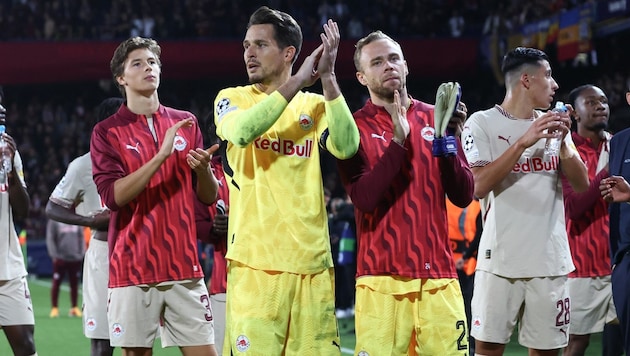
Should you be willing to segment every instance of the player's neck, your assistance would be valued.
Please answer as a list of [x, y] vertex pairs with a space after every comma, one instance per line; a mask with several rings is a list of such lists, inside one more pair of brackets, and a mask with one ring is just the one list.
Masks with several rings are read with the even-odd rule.
[[580, 126], [578, 126], [577, 131], [578, 135], [585, 138], [590, 139], [594, 146], [598, 148], [599, 144], [605, 136], [603, 130], [599, 131], [595, 131], [589, 130]]
[[517, 99], [515, 96], [508, 94], [500, 105], [511, 117], [518, 119], [530, 119], [534, 117], [534, 107], [526, 100]]
[[141, 115], [150, 116], [158, 110], [160, 104], [157, 92], [153, 92], [153, 94], [146, 96], [139, 93], [127, 93], [127, 106], [131, 112]]
[[267, 94], [270, 94], [277, 90], [280, 86], [287, 82], [291, 76], [290, 71], [286, 71], [277, 76], [272, 78], [268, 78], [264, 81], [259, 83], [253, 84], [258, 90]]

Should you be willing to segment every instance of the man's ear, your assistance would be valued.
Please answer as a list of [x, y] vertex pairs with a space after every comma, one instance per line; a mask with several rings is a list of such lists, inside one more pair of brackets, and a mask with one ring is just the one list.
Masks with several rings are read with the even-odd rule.
[[363, 73], [359, 71], [356, 72], [356, 77], [359, 82], [364, 86], [367, 86], [367, 80], [365, 78]]
[[296, 48], [293, 46], [287, 46], [289, 47], [285, 48], [285, 60], [289, 62], [289, 63], [293, 63], [294, 62], [294, 58], [296, 54]]

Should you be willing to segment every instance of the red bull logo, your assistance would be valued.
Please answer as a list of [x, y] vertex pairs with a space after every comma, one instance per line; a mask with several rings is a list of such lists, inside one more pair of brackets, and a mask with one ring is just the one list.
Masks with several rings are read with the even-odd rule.
[[299, 118], [298, 122], [301, 128], [306, 131], [312, 128], [313, 124], [313, 119], [309, 116], [305, 114], [301, 114]]
[[114, 337], [119, 337], [124, 333], [124, 329], [123, 328], [119, 323], [116, 323], [112, 325], [111, 335]]
[[92, 331], [96, 329], [97, 324], [95, 319], [93, 318], [88, 318], [85, 323], [86, 329]]
[[517, 162], [514, 167], [512, 171], [514, 173], [521, 173], [544, 172], [554, 172], [558, 170], [559, 166], [559, 158], [556, 156], [551, 156], [549, 161], [544, 160], [540, 157], [527, 158], [524, 162]]
[[174, 137], [173, 145], [176, 150], [181, 152], [182, 151], [186, 148], [187, 144], [186, 140], [181, 136], [178, 135]]
[[245, 335], [241, 335], [237, 337], [235, 345], [237, 350], [240, 352], [244, 352], [249, 349], [250, 345], [250, 343], [248, 339]]
[[304, 145], [300, 145], [291, 140], [282, 140], [284, 139], [273, 140], [266, 138], [259, 137], [254, 142], [254, 148], [262, 150], [270, 150], [279, 154], [289, 156], [294, 156], [307, 158], [311, 157], [314, 144], [313, 140], [306, 140]]

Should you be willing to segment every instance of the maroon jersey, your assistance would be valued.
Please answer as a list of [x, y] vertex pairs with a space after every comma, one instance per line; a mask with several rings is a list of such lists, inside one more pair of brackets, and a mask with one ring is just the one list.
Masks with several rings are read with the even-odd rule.
[[227, 251], [227, 236], [218, 236], [214, 234], [212, 228], [214, 219], [217, 214], [227, 214], [229, 209], [229, 190], [225, 179], [220, 156], [214, 156], [212, 162], [213, 171], [219, 185], [218, 196], [217, 201], [209, 206], [204, 204], [198, 200], [195, 207], [195, 218], [197, 226], [197, 237], [202, 241], [213, 244], [214, 250], [213, 256], [214, 260], [209, 289], [210, 294], [226, 293], [227, 279], [227, 262], [225, 258]]
[[598, 147], [594, 147], [591, 140], [583, 137], [574, 132], [572, 138], [582, 159], [586, 163], [590, 184], [587, 192], [579, 193], [574, 192], [566, 177], [562, 176], [563, 184], [563, 191], [565, 206], [565, 217], [570, 248], [574, 264], [576, 268], [568, 277], [587, 277], [611, 275], [609, 247], [609, 222], [608, 205], [601, 196], [599, 188], [600, 181], [608, 176], [607, 170], [603, 169], [597, 174], [596, 171], [601, 150], [606, 146], [603, 140]]
[[446, 158], [436, 158], [432, 156], [432, 142], [434, 134], [433, 106], [413, 99], [406, 116], [411, 129], [403, 147], [392, 141], [393, 133], [392, 119], [384, 108], [376, 106], [369, 100], [363, 108], [354, 113], [361, 141], [358, 153], [351, 159], [337, 162], [345, 188], [355, 206], [358, 242], [357, 276], [368, 275], [391, 275], [412, 278], [457, 278], [449, 244], [445, 198], [447, 194], [455, 205], [465, 207], [471, 202], [473, 195], [473, 178], [462, 149], [458, 146], [458, 156]]
[[110, 256], [109, 287], [117, 287], [175, 281], [203, 277], [203, 272], [198, 260], [194, 211], [195, 192], [193, 188], [193, 172], [185, 160], [189, 150], [202, 147], [203, 141], [196, 119], [193, 126], [180, 128], [175, 136], [173, 152], [159, 168], [142, 192], [125, 206], [117, 206], [114, 196], [114, 182], [134, 172], [154, 157], [160, 149], [166, 130], [179, 121], [194, 116], [190, 113], [160, 106], [152, 118], [155, 134], [155, 139], [145, 116], [133, 113], [123, 104], [118, 112], [95, 126], [91, 139], [91, 157], [93, 164], [93, 176], [99, 193], [105, 203], [112, 211], [108, 234]]

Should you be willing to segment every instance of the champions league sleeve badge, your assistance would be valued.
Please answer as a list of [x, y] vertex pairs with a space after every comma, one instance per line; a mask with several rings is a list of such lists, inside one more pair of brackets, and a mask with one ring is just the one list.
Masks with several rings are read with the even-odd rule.
[[237, 109], [237, 107], [235, 106], [231, 106], [231, 104], [230, 99], [226, 98], [223, 98], [218, 101], [215, 109], [217, 117], [219, 121], [223, 118], [224, 115], [232, 111]]

